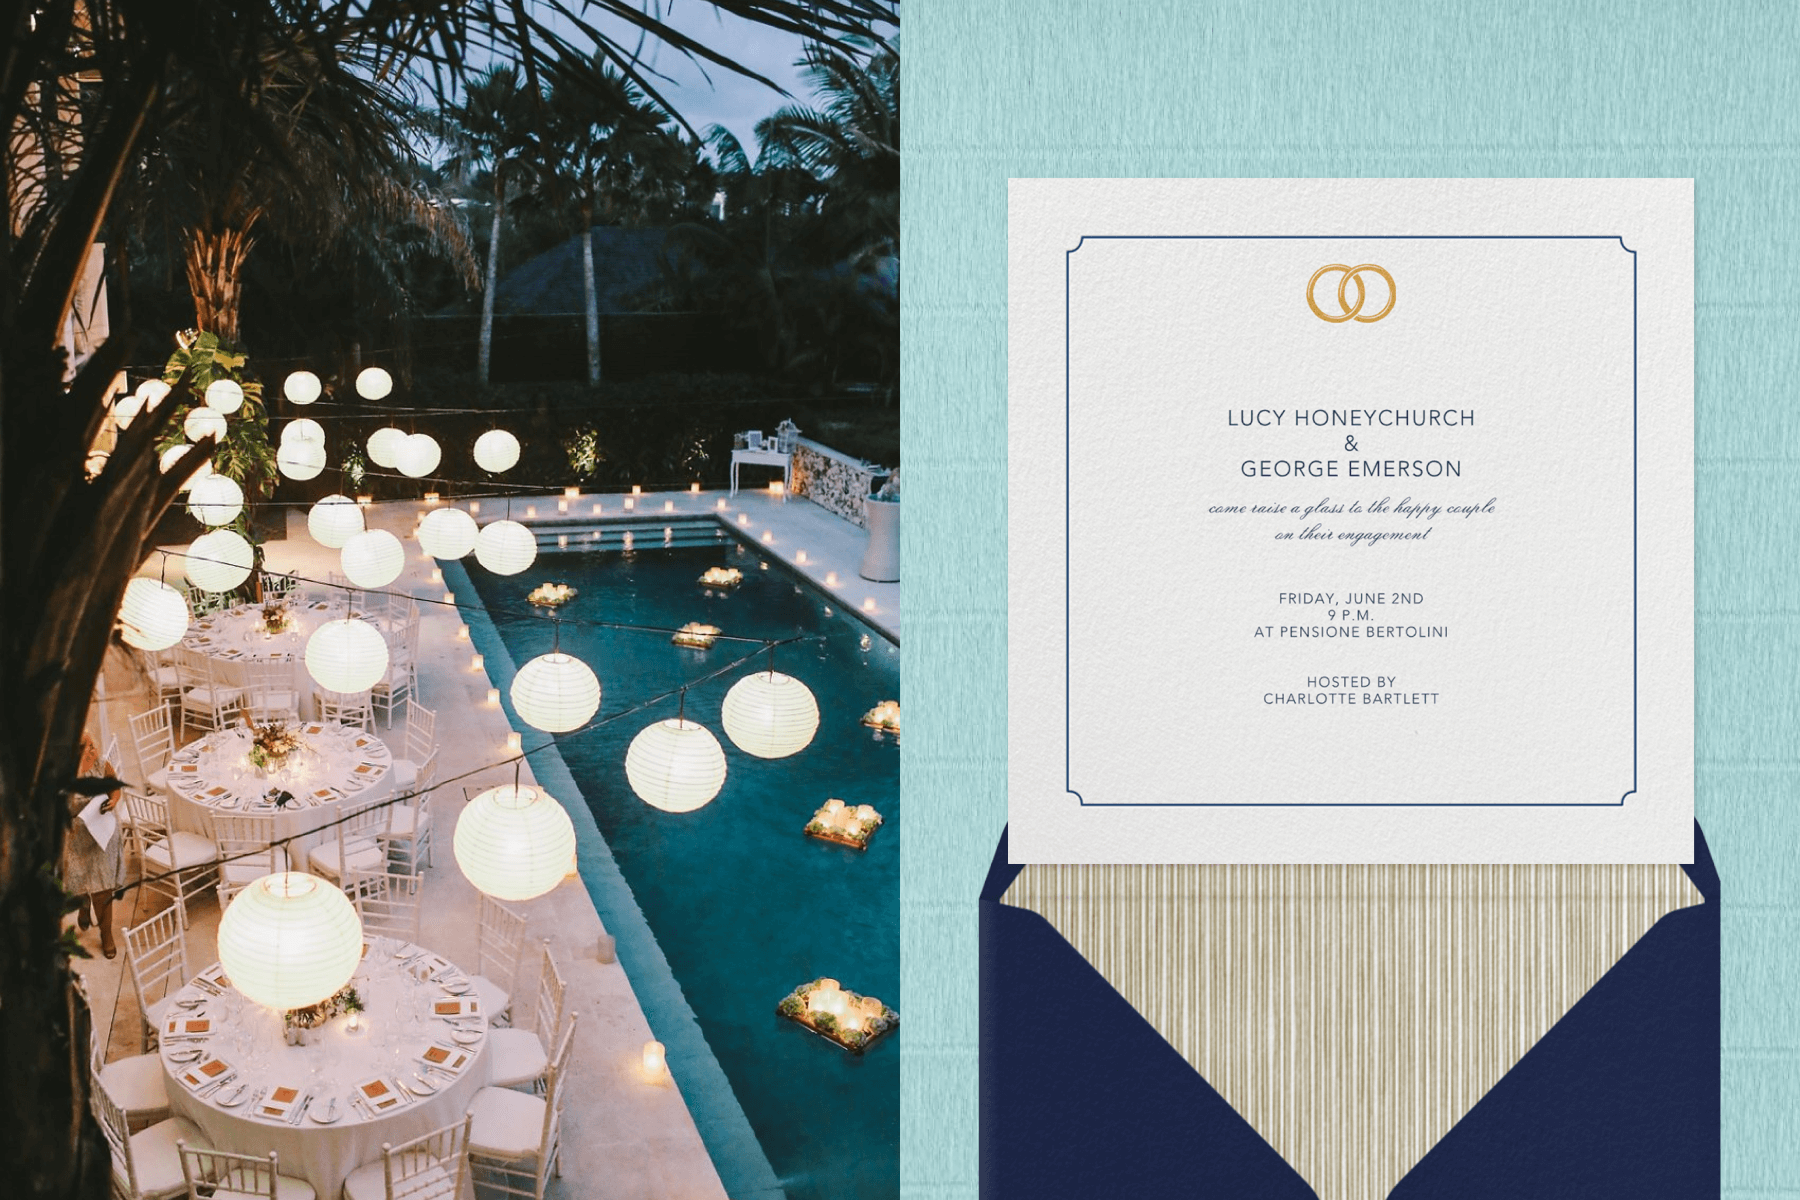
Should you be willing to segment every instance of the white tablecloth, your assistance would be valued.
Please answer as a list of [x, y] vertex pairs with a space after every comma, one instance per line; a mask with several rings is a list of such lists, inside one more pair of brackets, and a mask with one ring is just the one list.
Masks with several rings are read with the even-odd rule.
[[[171, 819], [176, 829], [209, 834], [208, 812], [274, 812], [277, 839], [294, 839], [294, 850], [308, 850], [324, 838], [307, 836], [339, 816], [346, 801], [356, 805], [392, 795], [392, 753], [379, 736], [334, 722], [304, 721], [295, 726], [304, 745], [283, 766], [263, 773], [250, 762], [251, 734], [247, 729], [234, 728], [209, 734], [182, 748], [170, 760]], [[265, 798], [270, 789], [290, 792], [295, 799], [279, 810]]]
[[[426, 962], [408, 963], [394, 955], [423, 953], [418, 947], [375, 938], [353, 983], [364, 1002], [368, 1031], [358, 1038], [346, 1033], [344, 1016], [326, 1023], [319, 1044], [295, 1047], [285, 1044], [281, 1014], [251, 1003], [227, 985], [219, 995], [204, 982], [219, 973], [215, 964], [177, 993], [172, 1020], [205, 1019], [214, 1033], [187, 1039], [163, 1033], [161, 1052], [173, 1112], [197, 1124], [218, 1148], [261, 1155], [276, 1150], [283, 1174], [307, 1179], [322, 1200], [336, 1200], [344, 1178], [359, 1165], [379, 1160], [383, 1143], [398, 1144], [460, 1119], [489, 1078], [485, 1014], [451, 1022], [433, 1014], [434, 1004], [455, 1000], [452, 989], [467, 986], [466, 977], [449, 965], [438, 981], [416, 978], [408, 969], [424, 970]], [[374, 1113], [353, 1098], [359, 1086], [378, 1077], [393, 1091], [396, 1084], [420, 1088], [419, 1075], [439, 1089], [434, 1094], [411, 1096], [391, 1111]], [[276, 1088], [293, 1088], [311, 1096], [300, 1124], [260, 1114]], [[183, 1074], [213, 1060], [227, 1063], [233, 1077], [209, 1095], [198, 1095], [181, 1081]], [[452, 1080], [425, 1068], [419, 1057], [432, 1046], [469, 1053], [469, 1060]], [[334, 1098], [340, 1115], [334, 1123], [321, 1124], [312, 1115], [326, 1115]], [[200, 1057], [178, 1062], [196, 1049]]]

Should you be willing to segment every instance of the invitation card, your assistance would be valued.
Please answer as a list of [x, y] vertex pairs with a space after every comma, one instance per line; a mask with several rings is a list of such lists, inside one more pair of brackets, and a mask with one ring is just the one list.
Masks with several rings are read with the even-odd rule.
[[1014, 863], [1689, 863], [1693, 861], [1693, 191], [1688, 180], [1014, 180], [1009, 205], [1009, 852]]

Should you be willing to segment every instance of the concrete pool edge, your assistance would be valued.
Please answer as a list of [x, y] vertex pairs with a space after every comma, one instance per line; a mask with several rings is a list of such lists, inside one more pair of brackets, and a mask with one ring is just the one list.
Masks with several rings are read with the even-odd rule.
[[[575, 827], [579, 876], [615, 943], [617, 955], [651, 1030], [665, 1045], [668, 1065], [724, 1188], [732, 1200], [786, 1200], [782, 1186], [665, 957], [558, 747], [553, 743], [529, 756], [532, 774], [551, 794], [570, 799], [565, 805]], [[492, 685], [500, 690], [503, 711], [512, 727], [526, 737], [547, 738], [516, 719], [508, 692], [516, 666], [483, 602], [459, 604]], [[479, 596], [461, 560], [437, 560], [447, 587], [459, 596]]]

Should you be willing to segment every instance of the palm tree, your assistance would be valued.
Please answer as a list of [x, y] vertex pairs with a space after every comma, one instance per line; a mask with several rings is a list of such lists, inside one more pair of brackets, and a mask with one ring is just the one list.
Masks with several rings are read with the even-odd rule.
[[[478, 380], [488, 382], [501, 232], [510, 187], [515, 193], [531, 186], [532, 167], [543, 160], [542, 133], [545, 116], [542, 93], [513, 66], [500, 64], [468, 84], [460, 100], [445, 107], [440, 114], [441, 133], [454, 149], [441, 168], [446, 175], [470, 182], [477, 171], [485, 171], [491, 191], [491, 230], [484, 281], [478, 355]], [[595, 80], [602, 88], [610, 88], [609, 78]]]
[[[594, 33], [595, 12], [630, 23], [681, 52], [737, 70], [728, 56], [672, 29], [630, 0], [536, 0], [526, 21], [510, 0], [0, 0], [0, 122], [9, 132], [0, 146], [0, 235], [8, 239], [0, 261], [0, 681], [0, 1023], [0, 1129], [0, 1174], [13, 1194], [98, 1200], [109, 1192], [110, 1156], [87, 1109], [88, 1012], [69, 965], [78, 948], [60, 932], [67, 900], [54, 876], [65, 833], [79, 739], [120, 599], [181, 479], [159, 473], [153, 447], [178, 407], [168, 403], [124, 430], [102, 470], [89, 481], [82, 467], [104, 419], [110, 382], [132, 355], [128, 279], [115, 248], [113, 335], [71, 374], [59, 342], [99, 236], [113, 220], [121, 187], [154, 139], [183, 114], [169, 103], [177, 80], [193, 80], [228, 118], [275, 146], [283, 132], [256, 99], [269, 75], [266, 47], [283, 37], [303, 44], [326, 76], [357, 72], [335, 49], [360, 45], [379, 82], [412, 74], [441, 102], [471, 78], [470, 61], [516, 60], [529, 78], [595, 50], [556, 31], [577, 30], [639, 85], [634, 48]], [[887, 0], [714, 0], [720, 10], [800, 33], [841, 37], [896, 18]], [[279, 157], [294, 188], [309, 185], [296, 163]], [[203, 460], [214, 448], [208, 438], [192, 454]]]
[[642, 216], [672, 195], [678, 199], [684, 190], [682, 175], [695, 164], [691, 152], [666, 125], [669, 119], [628, 80], [602, 63], [595, 66], [604, 86], [593, 89], [573, 80], [556, 80], [549, 97], [550, 125], [546, 161], [541, 165], [545, 179], [575, 217], [582, 242], [583, 284], [588, 383], [598, 385], [601, 375], [598, 302], [591, 230], [599, 216], [611, 223], [629, 205], [627, 216]]

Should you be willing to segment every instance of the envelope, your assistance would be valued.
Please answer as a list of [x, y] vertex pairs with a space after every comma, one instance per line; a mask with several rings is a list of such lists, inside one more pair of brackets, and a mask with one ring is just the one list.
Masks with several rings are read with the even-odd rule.
[[[1333, 1196], [1392, 1196], [1394, 1200], [1717, 1197], [1720, 1193], [1720, 885], [1704, 837], [1695, 827], [1695, 863], [1679, 873], [1697, 891], [1651, 924], [1495, 1079], [1393, 1184], [1371, 1171], [1362, 1179], [1334, 1178]], [[981, 896], [981, 1192], [987, 1200], [1033, 1197], [1318, 1197], [1321, 1193], [1044, 915], [1001, 900], [1024, 870], [1008, 863], [1004, 834]], [[1226, 1029], [1213, 1053], [1242, 1048], [1254, 1069], [1294, 1077], [1302, 1066], [1267, 1049], [1281, 1041], [1274, 1030]], [[1180, 944], [1172, 925], [1190, 916], [1145, 910], [1131, 915], [1131, 937]], [[1382, 1145], [1334, 1146], [1345, 1162], [1379, 1158]], [[1275, 1141], [1292, 1141], [1292, 1129], [1261, 1111], [1258, 1117]], [[1299, 1095], [1293, 1106], [1330, 1111], [1334, 1098]], [[1373, 1140], [1402, 1134], [1409, 1121], [1399, 1113]], [[1443, 1061], [1430, 1077], [1455, 1082], [1457, 1064]], [[1167, 1029], [1170, 1014], [1152, 1013]]]

